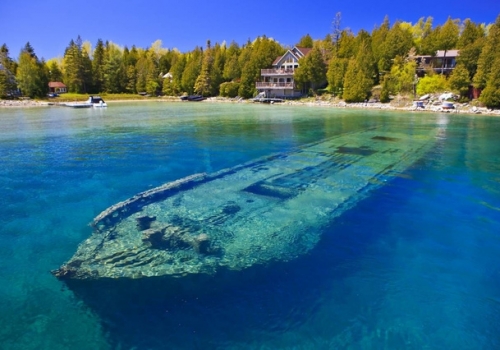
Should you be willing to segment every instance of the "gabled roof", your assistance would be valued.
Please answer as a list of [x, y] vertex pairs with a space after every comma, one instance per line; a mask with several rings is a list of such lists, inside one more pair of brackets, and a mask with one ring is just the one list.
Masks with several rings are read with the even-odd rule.
[[66, 85], [64, 83], [60, 82], [49, 82], [48, 84], [49, 88], [66, 88]]
[[311, 48], [307, 48], [297, 47], [296, 46], [291, 49], [287, 50], [284, 55], [277, 57], [273, 63], [273, 66], [278, 65], [279, 65], [280, 61], [285, 58], [288, 54], [291, 54], [297, 61], [301, 58], [305, 56], [312, 50]]
[[307, 55], [311, 50], [312, 52], [312, 48], [295, 47], [294, 46], [294, 50], [296, 49], [302, 56], [302, 57]]

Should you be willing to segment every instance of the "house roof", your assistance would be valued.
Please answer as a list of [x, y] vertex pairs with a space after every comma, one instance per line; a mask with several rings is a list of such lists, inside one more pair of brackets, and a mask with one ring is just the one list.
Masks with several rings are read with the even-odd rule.
[[297, 60], [307, 55], [312, 49], [313, 48], [308, 48], [296, 47], [296, 46], [291, 49], [287, 50], [284, 55], [278, 57], [274, 60], [273, 65], [273, 66], [278, 65], [279, 62], [289, 53], [294, 56]]
[[437, 50], [436, 53], [435, 57], [445, 57], [443, 56], [450, 57], [455, 57], [459, 56], [459, 50], [447, 50], [445, 56], [445, 51], [443, 50]]
[[66, 85], [64, 83], [60, 82], [49, 82], [48, 84], [49, 88], [66, 88]]
[[277, 63], [281, 60], [283, 56], [280, 56], [278, 57], [274, 60], [272, 64], [273, 66], [277, 65]]
[[303, 55], [301, 56], [306, 56], [311, 50], [312, 52], [312, 48], [295, 47], [293, 48], [296, 49]]

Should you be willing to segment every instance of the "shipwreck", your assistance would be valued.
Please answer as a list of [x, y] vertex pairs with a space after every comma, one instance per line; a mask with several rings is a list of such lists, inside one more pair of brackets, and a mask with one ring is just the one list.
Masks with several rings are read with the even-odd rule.
[[260, 264], [267, 264], [273, 261], [288, 261], [311, 250], [318, 242], [326, 225], [375, 190], [419, 160], [435, 144], [437, 130], [418, 130], [411, 134], [386, 131], [378, 127], [339, 135], [299, 147], [287, 153], [274, 154], [210, 174], [196, 174], [140, 193], [105, 210], [92, 221], [93, 234], [80, 244], [73, 258], [51, 273], [63, 280], [140, 279], [165, 276], [178, 277], [199, 274], [214, 274], [223, 269], [236, 271]]

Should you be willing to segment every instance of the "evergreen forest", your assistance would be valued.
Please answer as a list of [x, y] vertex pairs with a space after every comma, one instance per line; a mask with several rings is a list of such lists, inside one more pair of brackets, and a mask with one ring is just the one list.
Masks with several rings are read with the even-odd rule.
[[[348, 102], [366, 101], [377, 91], [380, 102], [388, 102], [391, 96], [422, 94], [451, 90], [466, 100], [471, 86], [481, 91], [480, 101], [489, 108], [500, 108], [500, 14], [492, 24], [476, 23], [469, 19], [462, 20], [449, 18], [444, 24], [435, 24], [432, 17], [422, 18], [414, 24], [401, 21], [391, 23], [387, 17], [370, 32], [361, 29], [356, 35], [350, 29], [341, 27], [341, 14], [337, 13], [332, 24], [332, 31], [322, 39], [314, 39], [307, 33], [294, 46], [312, 49], [310, 53], [301, 59], [294, 76], [296, 83], [303, 87], [314, 87], [310, 92], [315, 94], [318, 87]], [[94, 47], [79, 37], [70, 41], [62, 57], [45, 60], [39, 57], [28, 41], [15, 60], [5, 43], [0, 48], [0, 98], [10, 98], [20, 91], [25, 97], [44, 98], [48, 91], [48, 81], [63, 81], [69, 92], [86, 94], [119, 93], [177, 96], [184, 94], [250, 98], [256, 95], [255, 82], [260, 81], [260, 69], [271, 68], [274, 60], [289, 49], [269, 37], [261, 36], [240, 45], [234, 41], [229, 44], [207, 41], [204, 47], [197, 47], [188, 52], [164, 48], [160, 39], [147, 48], [122, 47], [110, 41], [97, 40]], [[430, 69], [422, 77], [416, 78], [417, 62], [415, 58], [420, 55], [435, 55], [438, 50], [460, 50], [455, 69], [448, 75], [439, 74]]]

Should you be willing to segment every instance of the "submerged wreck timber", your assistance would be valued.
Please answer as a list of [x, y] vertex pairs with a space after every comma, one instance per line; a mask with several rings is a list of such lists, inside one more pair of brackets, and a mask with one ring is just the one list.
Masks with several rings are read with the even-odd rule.
[[270, 155], [217, 173], [193, 175], [144, 192], [110, 207], [95, 218], [91, 224], [94, 229], [93, 235], [81, 244], [73, 258], [52, 273], [59, 278], [77, 280], [116, 279], [138, 279], [159, 276], [172, 276], [177, 277], [196, 274], [213, 274], [222, 269], [241, 270], [257, 264], [263, 264], [273, 261], [287, 261], [307, 252], [318, 243], [324, 226], [368, 195], [372, 191], [403, 171], [423, 156], [435, 143], [437, 130], [415, 131], [412, 135], [389, 132], [379, 129], [369, 129], [340, 135], [300, 147], [289, 153]]

